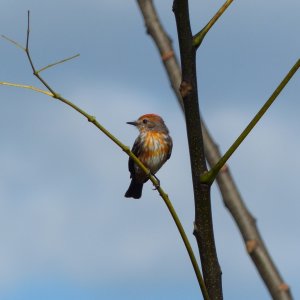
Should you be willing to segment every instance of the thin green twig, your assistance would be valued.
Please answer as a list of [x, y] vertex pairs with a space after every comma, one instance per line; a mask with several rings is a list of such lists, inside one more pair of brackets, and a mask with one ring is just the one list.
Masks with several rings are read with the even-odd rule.
[[8, 41], [13, 44], [17, 47], [23, 50], [24, 51], [26, 51], [26, 49], [21, 45], [17, 42], [9, 38], [4, 35], [1, 35], [2, 38]]
[[207, 172], [200, 178], [201, 182], [210, 184], [214, 181], [220, 170], [225, 164], [230, 157], [243, 141], [255, 126], [265, 113], [275, 100], [277, 97], [300, 67], [300, 58], [291, 69], [275, 90], [270, 97], [259, 111], [245, 129], [236, 140], [228, 150], [211, 170]]
[[53, 95], [52, 93], [35, 87], [33, 86], [21, 84], [6, 82], [0, 82], [0, 85], [4, 85], [9, 86], [21, 88], [28, 89], [41, 93], [43, 93], [44, 94], [52, 97]]
[[33, 75], [36, 76], [41, 83], [55, 96], [56, 96], [56, 94], [55, 92], [45, 80], [40, 76], [38, 72], [37, 72], [32, 60], [29, 47], [30, 29], [30, 12], [28, 9], [27, 27], [26, 46], [25, 51], [29, 62], [33, 72]]
[[198, 48], [201, 44], [203, 40], [207, 33], [221, 16], [226, 10], [233, 1], [234, 0], [227, 0], [213, 17], [201, 31], [196, 34], [193, 38], [193, 43], [196, 48]]
[[36, 72], [36, 73], [40, 73], [45, 70], [49, 68], [53, 67], [57, 65], [68, 61], [78, 57], [80, 56], [80, 54], [76, 54], [76, 55], [64, 59], [48, 65], [44, 67], [37, 71]]

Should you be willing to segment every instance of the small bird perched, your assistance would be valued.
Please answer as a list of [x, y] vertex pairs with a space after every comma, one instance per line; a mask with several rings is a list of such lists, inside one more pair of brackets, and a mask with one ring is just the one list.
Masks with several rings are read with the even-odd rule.
[[[173, 146], [169, 131], [161, 117], [155, 114], [147, 114], [142, 116], [136, 121], [127, 123], [135, 126], [139, 129], [139, 134], [133, 146], [132, 151], [149, 170], [154, 175], [171, 156], [172, 146]], [[143, 185], [148, 179], [148, 176], [137, 166], [131, 158], [129, 158], [128, 167], [129, 167], [131, 182], [129, 187], [124, 197], [137, 199], [141, 198]]]

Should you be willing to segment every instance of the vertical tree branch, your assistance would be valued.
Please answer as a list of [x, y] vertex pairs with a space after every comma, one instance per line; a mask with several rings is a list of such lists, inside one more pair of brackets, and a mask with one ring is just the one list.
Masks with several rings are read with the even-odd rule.
[[[225, 205], [231, 214], [244, 240], [247, 251], [256, 267], [260, 275], [267, 287], [273, 299], [278, 300], [291, 300], [292, 298], [288, 285], [283, 280], [264, 243], [254, 218], [248, 210], [242, 197], [231, 175], [229, 167], [225, 166], [217, 176], [217, 182]], [[175, 53], [170, 40], [164, 29], [158, 17], [152, 0], [137, 0], [139, 6], [144, 18], [147, 31], [153, 39], [162, 57], [164, 53]], [[183, 101], [179, 92], [178, 93], [181, 80], [181, 72], [175, 55], [169, 55], [168, 59], [163, 61], [174, 92], [180, 106], [184, 111]], [[211, 168], [218, 162], [222, 155], [220, 153], [216, 144], [202, 120], [202, 129], [206, 158]]]
[[210, 185], [200, 182], [199, 177], [207, 171], [202, 134], [198, 98], [196, 71], [196, 49], [193, 43], [193, 36], [191, 30], [189, 17], [188, 0], [174, 0], [173, 6], [177, 27], [181, 61], [182, 79], [180, 87], [180, 91], [184, 104], [186, 124], [190, 155], [194, 193], [195, 207], [195, 224], [194, 234], [197, 241], [200, 254], [204, 279], [209, 295], [210, 299], [223, 299], [222, 293], [221, 272], [217, 257], [214, 239], [212, 216], [211, 212]]

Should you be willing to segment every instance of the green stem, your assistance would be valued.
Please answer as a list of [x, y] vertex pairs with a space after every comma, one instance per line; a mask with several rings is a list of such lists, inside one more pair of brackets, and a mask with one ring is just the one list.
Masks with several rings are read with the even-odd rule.
[[47, 95], [51, 97], [53, 97], [53, 94], [50, 92], [37, 88], [33, 86], [21, 84], [14, 83], [8, 82], [2, 82], [1, 80], [0, 85], [2, 85], [16, 87], [20, 88], [29, 89], [43, 94]]
[[18, 43], [15, 41], [9, 38], [4, 35], [1, 35], [2, 38], [10, 42], [16, 46], [17, 47], [23, 50], [24, 51], [26, 51], [26, 49]]
[[200, 177], [200, 181], [204, 183], [212, 184], [218, 174], [220, 170], [225, 164], [230, 157], [243, 141], [247, 136], [262, 117], [275, 100], [277, 97], [300, 67], [300, 59], [299, 59], [290, 70], [283, 80], [281, 82], [273, 93], [263, 106], [233, 144], [217, 163], [211, 170]]
[[44, 67], [37, 71], [36, 72], [36, 73], [40, 73], [45, 70], [49, 68], [53, 67], [57, 65], [68, 61], [78, 57], [80, 56], [80, 54], [76, 54], [76, 55], [64, 59], [48, 65]]
[[201, 31], [194, 36], [193, 41], [194, 46], [197, 48], [200, 46], [204, 38], [207, 33], [216, 22], [218, 20], [228, 7], [233, 1], [234, 0], [227, 0], [223, 5], [213, 17]]
[[160, 190], [160, 186], [158, 189], [160, 194], [169, 210], [178, 229], [185, 246], [190, 258], [192, 264], [203, 296], [205, 300], [209, 300], [209, 296], [198, 264], [191, 246], [178, 216], [169, 199], [168, 195], [163, 192], [163, 190]]

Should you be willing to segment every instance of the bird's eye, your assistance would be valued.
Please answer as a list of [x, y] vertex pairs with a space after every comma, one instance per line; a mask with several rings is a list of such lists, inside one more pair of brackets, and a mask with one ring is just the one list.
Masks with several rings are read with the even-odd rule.
[[145, 124], [149, 121], [147, 119], [143, 119], [143, 123]]

